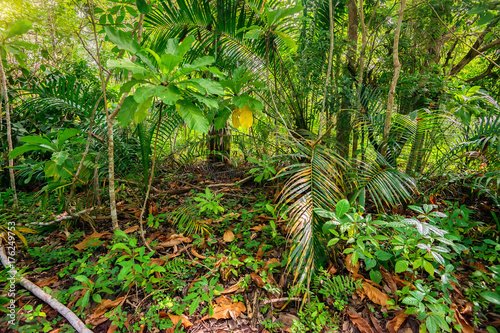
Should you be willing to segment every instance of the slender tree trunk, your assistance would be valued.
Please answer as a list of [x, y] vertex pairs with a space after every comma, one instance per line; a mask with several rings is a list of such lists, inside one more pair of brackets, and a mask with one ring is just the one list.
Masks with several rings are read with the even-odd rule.
[[[106, 88], [112, 73], [111, 71], [105, 81], [100, 53], [100, 49], [97, 36], [95, 18], [93, 11], [91, 11], [91, 23], [93, 27], [93, 32], [97, 50], [96, 59], [98, 63], [100, 80], [101, 80], [101, 86], [104, 102], [104, 108], [106, 116], [108, 141], [108, 156], [109, 162], [108, 166], [110, 213], [113, 230], [118, 230], [119, 228], [116, 206], [115, 175], [114, 152], [113, 121], [119, 112], [124, 101], [128, 94], [124, 94], [121, 99], [116, 108], [110, 114], [107, 104]], [[137, 32], [137, 40], [139, 43], [142, 36], [142, 30], [144, 15], [141, 14], [135, 32]], [[119, 54], [123, 54], [123, 50], [122, 52]]]
[[[324, 92], [320, 117], [320, 122], [318, 132], [318, 137], [321, 137], [322, 133], [322, 128], [325, 121], [325, 111], [326, 101], [328, 93], [328, 89], [330, 85], [331, 74], [333, 61], [334, 41], [334, 23], [333, 10], [334, 8], [332, 0], [329, 0], [329, 7], [330, 29], [330, 41], [329, 56], [325, 87]], [[335, 6], [339, 3], [337, 2]]]
[[[337, 122], [337, 140], [339, 144], [339, 155], [342, 157], [347, 159], [349, 156], [350, 136], [352, 128], [351, 125], [351, 112], [350, 110], [352, 107], [350, 99], [349, 92], [344, 92], [342, 99], [341, 109], [338, 115]], [[346, 74], [353, 82], [356, 75], [356, 56], [358, 33], [358, 17], [356, 0], [348, 0], [348, 39], [350, 43], [347, 54], [347, 69]]]
[[[3, 60], [0, 52], [0, 71], [2, 88], [2, 92], [5, 105], [6, 116], [7, 138], [9, 154], [13, 149], [12, 135], [11, 128], [10, 107], [9, 102], [7, 85], [7, 81], [3, 65]], [[14, 210], [17, 214], [19, 208], [17, 195], [16, 188], [15, 177], [13, 167], [13, 159], [8, 158], [9, 171], [10, 183], [13, 193]]]
[[[358, 114], [362, 111], [361, 98], [361, 92], [363, 84], [364, 69], [365, 61], [365, 54], [367, 42], [367, 35], [366, 26], [364, 20], [364, 6], [363, 4], [364, 0], [360, 0], [359, 7], [359, 19], [361, 24], [362, 32], [362, 40], [361, 51], [359, 57], [359, 64], [357, 84], [356, 103], [356, 110]], [[356, 117], [355, 116], [355, 120], [353, 136], [352, 157], [354, 160], [357, 154], [358, 138], [358, 133]]]
[[399, 52], [398, 54], [400, 32], [406, 4], [406, 0], [401, 0], [397, 24], [395, 32], [393, 47], [393, 54], [394, 72], [392, 80], [389, 91], [387, 111], [385, 117], [384, 132], [382, 146], [382, 155], [385, 156], [387, 152], [387, 149], [389, 133], [393, 111], [393, 106], [394, 102], [396, 85], [398, 80], [401, 68], [401, 64], [399, 60]]

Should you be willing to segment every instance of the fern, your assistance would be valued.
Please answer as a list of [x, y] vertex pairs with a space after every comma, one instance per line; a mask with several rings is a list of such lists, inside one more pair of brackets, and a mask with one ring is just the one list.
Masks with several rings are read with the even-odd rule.
[[320, 270], [320, 274], [315, 277], [312, 284], [314, 290], [319, 294], [323, 295], [327, 299], [331, 297], [334, 299], [334, 305], [340, 312], [347, 305], [349, 297], [362, 287], [362, 280], [354, 280], [351, 276], [341, 275], [332, 276], [324, 270]]
[[204, 220], [200, 219], [197, 206], [188, 204], [183, 206], [171, 213], [171, 217], [174, 223], [180, 232], [186, 235], [211, 233], [211, 229]]

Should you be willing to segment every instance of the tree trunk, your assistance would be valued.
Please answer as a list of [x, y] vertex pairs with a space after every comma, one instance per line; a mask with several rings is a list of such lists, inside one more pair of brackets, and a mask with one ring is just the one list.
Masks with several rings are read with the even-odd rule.
[[[2, 88], [2, 92], [5, 104], [6, 117], [7, 137], [9, 155], [13, 149], [12, 136], [11, 128], [10, 107], [9, 102], [7, 85], [7, 81], [3, 65], [3, 60], [0, 52], [0, 71]], [[15, 177], [13, 167], [13, 159], [8, 158], [9, 171], [10, 183], [13, 193], [14, 210], [17, 214], [19, 208], [17, 195], [16, 188]]]
[[322, 107], [320, 117], [320, 122], [318, 132], [318, 137], [321, 137], [322, 132], [322, 128], [325, 121], [325, 109], [328, 90], [330, 83], [331, 74], [333, 61], [334, 41], [334, 28], [333, 5], [333, 1], [329, 0], [329, 8], [330, 30], [330, 43], [328, 63], [327, 73], [323, 99], [322, 103]]
[[459, 63], [452, 68], [449, 74], [451, 77], [457, 74], [478, 55], [482, 53], [495, 46], [500, 44], [500, 38], [486, 45], [480, 49], [479, 48], [483, 43], [487, 34], [491, 32], [492, 28], [496, 26], [496, 25], [500, 19], [500, 17], [490, 22], [483, 32], [480, 34], [472, 46], [472, 47], [468, 52], [459, 62]]
[[[349, 94], [344, 92], [342, 99], [341, 109], [338, 115], [337, 124], [337, 140], [339, 144], [339, 155], [344, 158], [349, 158], [349, 153], [351, 126], [351, 117], [350, 110], [352, 107]], [[353, 81], [356, 75], [356, 56], [358, 32], [358, 20], [356, 0], [348, 0], [348, 39], [350, 43], [347, 54], [347, 66], [346, 75]]]
[[223, 128], [219, 130], [215, 130], [212, 125], [208, 134], [209, 139], [208, 146], [210, 152], [209, 155], [209, 160], [213, 162], [222, 162], [226, 161], [230, 154], [231, 140], [230, 132], [228, 127]]
[[395, 32], [393, 48], [393, 54], [394, 72], [392, 80], [389, 91], [387, 111], [385, 117], [384, 132], [383, 136], [382, 149], [382, 155], [385, 156], [387, 151], [389, 133], [393, 111], [393, 107], [395, 94], [396, 85], [398, 80], [401, 68], [401, 64], [399, 60], [399, 55], [398, 51], [400, 34], [403, 17], [406, 3], [406, 0], [401, 0], [400, 7], [397, 24]]

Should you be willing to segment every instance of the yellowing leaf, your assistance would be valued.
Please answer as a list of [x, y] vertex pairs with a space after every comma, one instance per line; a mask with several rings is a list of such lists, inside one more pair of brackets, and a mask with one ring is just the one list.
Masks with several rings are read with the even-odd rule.
[[233, 125], [236, 129], [237, 128], [240, 126], [239, 117], [240, 113], [240, 109], [238, 108], [236, 108], [233, 112], [232, 119]]
[[230, 230], [228, 230], [224, 233], [223, 238], [226, 243], [228, 243], [233, 241], [235, 237], [234, 233]]
[[253, 115], [248, 106], [243, 106], [245, 107], [241, 108], [239, 119], [240, 124], [244, 129], [248, 129], [252, 126], [253, 122]]
[[245, 107], [235, 109], [232, 116], [233, 126], [237, 128], [241, 126], [245, 129], [249, 129], [252, 126], [253, 122], [253, 116], [252, 112], [248, 106], [243, 106]]

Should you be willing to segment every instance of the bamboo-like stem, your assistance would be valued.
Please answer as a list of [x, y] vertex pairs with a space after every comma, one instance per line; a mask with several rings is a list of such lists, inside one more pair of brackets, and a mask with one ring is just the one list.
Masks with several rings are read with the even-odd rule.
[[[330, 84], [331, 74], [333, 62], [334, 40], [334, 29], [333, 6], [333, 1], [329, 0], [329, 7], [330, 29], [330, 41], [329, 56], [327, 72], [326, 80], [324, 89], [324, 93], [322, 103], [322, 107], [320, 115], [320, 120], [318, 132], [318, 136], [321, 137], [323, 124], [325, 121], [325, 110], [328, 88]], [[336, 8], [338, 1], [335, 6]]]
[[[12, 135], [11, 127], [10, 108], [8, 96], [7, 81], [3, 65], [3, 60], [0, 53], [0, 70], [2, 91], [4, 102], [5, 102], [6, 120], [8, 149], [9, 153], [13, 150]], [[19, 212], [19, 207], [16, 189], [15, 178], [13, 166], [14, 166], [13, 159], [9, 157], [8, 160], [9, 171], [10, 183], [13, 194], [14, 211], [17, 213]]]

